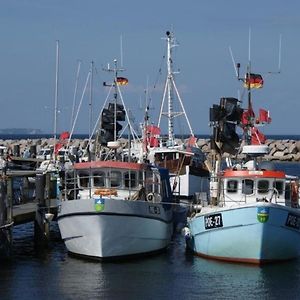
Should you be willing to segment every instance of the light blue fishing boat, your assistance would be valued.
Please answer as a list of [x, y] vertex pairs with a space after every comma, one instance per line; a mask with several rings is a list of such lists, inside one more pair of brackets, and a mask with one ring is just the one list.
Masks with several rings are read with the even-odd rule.
[[[263, 162], [263, 156], [269, 153], [269, 147], [264, 144], [265, 138], [262, 133], [258, 130], [258, 126], [271, 121], [268, 111], [260, 109], [259, 118], [256, 118], [252, 107], [251, 96], [251, 88], [262, 87], [263, 81], [260, 75], [250, 73], [249, 68], [244, 79], [239, 78], [248, 87], [248, 109], [242, 109], [239, 105], [239, 101], [234, 98], [221, 98], [220, 105], [214, 105], [210, 111], [210, 119], [213, 130], [213, 135], [211, 147], [213, 151], [210, 188], [210, 195], [195, 205], [193, 211], [188, 220], [185, 232], [188, 247], [197, 255], [214, 259], [238, 262], [254, 263], [259, 264], [296, 258], [300, 253], [300, 217], [298, 188], [300, 184], [298, 178], [286, 175], [283, 171], [275, 170], [270, 162]], [[239, 152], [241, 160], [234, 164], [227, 154], [225, 169], [221, 167], [224, 153], [228, 153], [235, 157]], [[235, 130], [237, 125], [243, 129], [243, 140], [241, 144]]]

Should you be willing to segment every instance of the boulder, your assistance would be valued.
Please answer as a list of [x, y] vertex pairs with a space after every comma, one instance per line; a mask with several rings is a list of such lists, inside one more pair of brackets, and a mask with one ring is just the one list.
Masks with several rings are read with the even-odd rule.
[[286, 147], [285, 143], [280, 142], [278, 141], [275, 145], [276, 149], [280, 151], [284, 151], [287, 147]]
[[288, 151], [290, 154], [297, 154], [295, 153], [300, 152], [299, 150], [298, 152], [298, 149], [295, 143], [293, 143], [289, 146]]
[[282, 161], [292, 161], [293, 159], [293, 155], [292, 154], [288, 154], [283, 156], [279, 159]]
[[285, 155], [283, 151], [278, 151], [277, 149], [277, 151], [273, 153], [273, 157], [279, 159], [280, 159]]
[[295, 144], [298, 151], [299, 153], [300, 151], [300, 141], [296, 141], [296, 143]]
[[297, 152], [297, 153], [293, 155], [293, 160], [296, 161], [300, 161], [300, 152]]

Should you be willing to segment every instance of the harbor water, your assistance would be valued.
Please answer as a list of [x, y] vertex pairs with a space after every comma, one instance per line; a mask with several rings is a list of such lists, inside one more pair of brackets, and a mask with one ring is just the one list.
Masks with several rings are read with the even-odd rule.
[[[261, 266], [226, 263], [200, 258], [186, 251], [184, 237], [176, 233], [171, 244], [165, 252], [151, 257], [135, 259], [121, 262], [107, 262], [103, 263], [75, 258], [68, 254], [60, 236], [57, 224], [53, 223], [51, 230], [51, 239], [49, 247], [44, 250], [35, 249], [32, 224], [18, 225], [14, 229], [13, 255], [11, 259], [0, 262], [0, 299], [81, 299], [299, 299], [300, 291], [300, 259], [279, 263]], [[300, 176], [300, 163], [279, 163], [280, 167], [286, 170], [288, 174]]]

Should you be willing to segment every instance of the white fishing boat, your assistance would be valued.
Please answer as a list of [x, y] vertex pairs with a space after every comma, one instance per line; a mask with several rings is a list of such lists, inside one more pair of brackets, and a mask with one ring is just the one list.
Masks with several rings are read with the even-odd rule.
[[[109, 259], [154, 253], [165, 249], [170, 244], [173, 228], [172, 195], [168, 170], [145, 163], [131, 162], [129, 155], [126, 162], [118, 159], [122, 157], [118, 135], [121, 125], [116, 122], [124, 120], [126, 112], [119, 85], [118, 69], [116, 65], [114, 71], [115, 76], [111, 87], [115, 88], [114, 103], [109, 103], [108, 109], [103, 109], [101, 113], [102, 117], [98, 140], [109, 149], [108, 153], [99, 156], [108, 158], [103, 160], [75, 163], [66, 181], [65, 199], [61, 203], [58, 214], [58, 223], [62, 238], [69, 252], [78, 255], [98, 259]], [[117, 94], [121, 99], [123, 104], [117, 103]]]
[[[149, 125], [146, 130], [147, 142], [147, 156], [151, 162], [169, 169], [171, 177], [171, 183], [174, 193], [181, 197], [185, 197], [192, 198], [196, 193], [208, 191], [209, 187], [209, 173], [205, 165], [205, 155], [197, 145], [197, 139], [194, 134], [185, 110], [184, 106], [175, 82], [175, 72], [173, 70], [173, 64], [172, 49], [177, 45], [173, 32], [166, 31], [167, 51], [166, 59], [167, 65], [167, 74], [158, 122], [158, 126]], [[190, 138], [184, 143], [180, 145], [176, 143], [174, 129], [174, 119], [180, 116], [184, 116], [189, 130]], [[163, 141], [160, 136], [160, 129], [162, 117], [166, 117], [168, 122], [168, 135], [167, 139]], [[178, 106], [178, 111], [174, 111], [175, 103], [175, 99]], [[166, 105], [167, 107], [166, 111], [163, 110]]]
[[[260, 264], [277, 261], [292, 259], [300, 255], [300, 221], [299, 198], [298, 192], [299, 182], [298, 178], [289, 176], [280, 170], [275, 170], [270, 163], [263, 162], [263, 156], [269, 152], [268, 146], [263, 144], [264, 136], [257, 130], [256, 125], [270, 122], [269, 116], [265, 114], [263, 119], [256, 119], [252, 108], [250, 84], [255, 83], [250, 72], [247, 73], [244, 83], [248, 86], [248, 109], [243, 111], [239, 107], [237, 98], [222, 98], [220, 105], [214, 105], [211, 111], [211, 120], [214, 130], [213, 138], [214, 142], [212, 146], [215, 150], [215, 158], [214, 170], [212, 174], [210, 199], [208, 204], [200, 203], [196, 206], [194, 212], [188, 219], [188, 226], [185, 230], [187, 241], [187, 246], [197, 255], [209, 258], [228, 261]], [[224, 152], [234, 153], [236, 142], [235, 125], [241, 125], [244, 131], [245, 139], [245, 145], [241, 148], [244, 160], [233, 164], [229, 162], [224, 170], [220, 168], [221, 157]]]

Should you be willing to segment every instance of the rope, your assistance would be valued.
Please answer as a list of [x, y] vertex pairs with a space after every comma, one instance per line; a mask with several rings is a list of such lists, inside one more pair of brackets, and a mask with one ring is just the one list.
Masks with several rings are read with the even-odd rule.
[[12, 226], [14, 224], [13, 220], [11, 223], [0, 226], [0, 230], [3, 229], [5, 229]]

